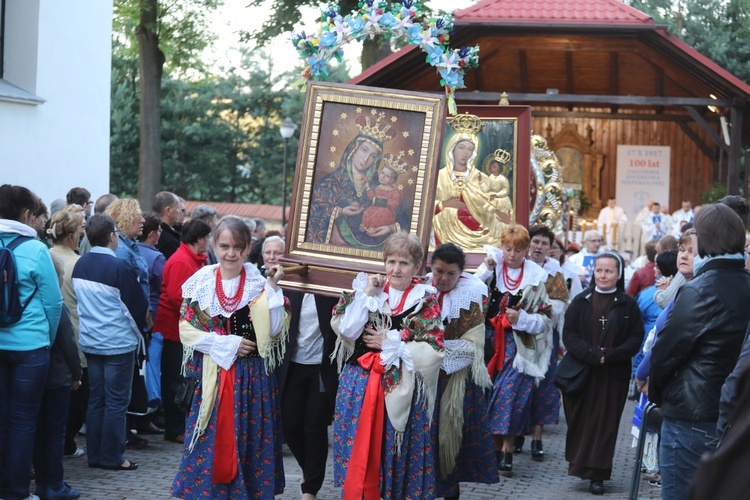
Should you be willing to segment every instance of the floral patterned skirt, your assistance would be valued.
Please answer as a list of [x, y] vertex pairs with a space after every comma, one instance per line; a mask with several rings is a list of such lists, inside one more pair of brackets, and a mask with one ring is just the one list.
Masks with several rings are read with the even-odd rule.
[[[380, 472], [381, 482], [381, 495], [383, 499], [430, 499], [436, 497], [437, 426], [415, 394], [399, 453], [396, 448], [396, 433], [386, 414], [385, 422], [383, 452]], [[334, 420], [334, 484], [339, 487], [343, 486], [356, 433], [369, 372], [360, 366], [347, 364], [342, 371], [336, 401]]]
[[553, 332], [553, 347], [549, 367], [544, 379], [532, 391], [530, 426], [539, 425], [557, 425], [559, 421], [559, 417], [561, 402], [561, 394], [553, 382], [558, 362], [558, 354], [560, 343], [560, 336], [556, 329]]
[[437, 474], [437, 497], [454, 496], [459, 496], [459, 482], [472, 482], [490, 484], [499, 483], [499, 478], [490, 424], [487, 413], [487, 394], [470, 379], [467, 379], [464, 403], [464, 421], [462, 437], [462, 444], [456, 460], [456, 469], [443, 481], [441, 474]]
[[[211, 478], [213, 467], [213, 455], [218, 405], [218, 397], [205, 432], [197, 441], [192, 452], [187, 449], [196, 421], [202, 397], [200, 384], [192, 403], [192, 407], [186, 421], [185, 449], [179, 469], [172, 486], [172, 494], [178, 498], [197, 499], [201, 498], [222, 499], [267, 499], [283, 493], [285, 482], [281, 446], [280, 404], [278, 400], [278, 391], [275, 376], [266, 374], [263, 360], [259, 357], [239, 358], [235, 364], [234, 399], [234, 421], [238, 452], [238, 474], [231, 483], [213, 484]], [[188, 365], [188, 374], [201, 378], [203, 354], [196, 352], [193, 359]]]
[[505, 337], [506, 342], [504, 363], [502, 369], [496, 376], [493, 383], [493, 387], [488, 404], [488, 417], [490, 421], [491, 430], [493, 435], [517, 436], [523, 434], [529, 422], [531, 405], [531, 393], [534, 386], [534, 377], [520, 373], [512, 366], [517, 350], [513, 334], [508, 332]]

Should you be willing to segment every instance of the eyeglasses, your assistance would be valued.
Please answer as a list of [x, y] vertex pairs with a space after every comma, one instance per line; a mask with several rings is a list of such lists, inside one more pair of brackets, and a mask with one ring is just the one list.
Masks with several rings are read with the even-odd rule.
[[603, 242], [603, 239], [599, 238], [601, 239], [587, 239], [584, 241], [591, 242], [599, 242], [599, 243]]

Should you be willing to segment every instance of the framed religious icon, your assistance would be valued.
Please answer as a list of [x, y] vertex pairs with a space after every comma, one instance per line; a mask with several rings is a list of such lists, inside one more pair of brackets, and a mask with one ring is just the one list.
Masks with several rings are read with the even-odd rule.
[[458, 114], [447, 119], [437, 183], [433, 224], [433, 245], [449, 242], [459, 245], [467, 253], [467, 266], [474, 267], [479, 265], [486, 254], [482, 245], [499, 246], [503, 228], [512, 223], [528, 224], [529, 217], [530, 175], [530, 107], [526, 106], [458, 106]]
[[437, 170], [445, 120], [445, 96], [312, 81], [308, 85], [302, 122], [284, 261], [308, 266], [304, 276], [288, 276], [281, 282], [286, 288], [333, 295], [351, 287], [351, 282], [358, 272], [383, 272], [383, 243], [393, 232], [404, 231], [416, 234], [427, 248], [429, 241]]

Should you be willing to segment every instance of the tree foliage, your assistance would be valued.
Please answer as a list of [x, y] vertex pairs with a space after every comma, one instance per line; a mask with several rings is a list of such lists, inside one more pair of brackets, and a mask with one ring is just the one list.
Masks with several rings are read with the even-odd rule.
[[[173, 191], [184, 198], [208, 201], [282, 204], [283, 140], [280, 135], [279, 124], [287, 117], [300, 124], [305, 93], [285, 90], [297, 75], [291, 74], [275, 77], [269, 57], [262, 53], [246, 50], [240, 68], [230, 68], [221, 75], [207, 75], [197, 79], [175, 78], [166, 74], [162, 83], [161, 105], [162, 109], [161, 143], [163, 167], [162, 189]], [[138, 110], [137, 61], [120, 53], [113, 61], [111, 164], [112, 192], [132, 196], [136, 190], [138, 147]], [[290, 186], [294, 175], [298, 137], [297, 133], [289, 142], [287, 180]], [[344, 67], [338, 67], [331, 75], [335, 81], [345, 81], [349, 78]]]
[[670, 31], [691, 46], [745, 82], [750, 84], [750, 8], [750, 0], [683, 0], [676, 2], [669, 0], [631, 0], [632, 6], [652, 16], [655, 21], [668, 25]]

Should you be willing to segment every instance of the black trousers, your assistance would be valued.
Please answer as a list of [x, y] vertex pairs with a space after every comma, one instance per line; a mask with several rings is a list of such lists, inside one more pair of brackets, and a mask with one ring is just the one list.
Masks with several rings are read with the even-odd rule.
[[77, 447], [74, 437], [78, 434], [84, 424], [88, 405], [89, 394], [88, 371], [85, 367], [82, 373], [81, 386], [75, 391], [70, 391], [70, 400], [67, 424], [64, 449], [64, 454], [70, 455], [76, 451]]
[[174, 438], [185, 433], [185, 413], [180, 410], [174, 402], [175, 396], [182, 379], [180, 373], [183, 356], [183, 348], [181, 343], [164, 339], [163, 346], [161, 364], [161, 378], [162, 404], [164, 409], [165, 425], [165, 438]]
[[328, 452], [328, 425], [330, 410], [320, 375], [320, 365], [305, 365], [291, 362], [289, 368], [283, 393], [281, 411], [283, 432], [288, 445], [303, 472], [302, 493], [317, 494], [323, 483]]

